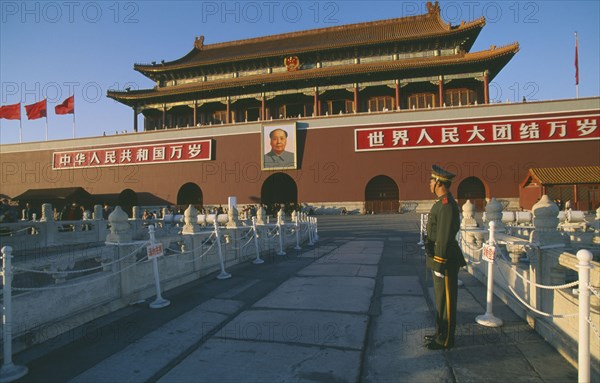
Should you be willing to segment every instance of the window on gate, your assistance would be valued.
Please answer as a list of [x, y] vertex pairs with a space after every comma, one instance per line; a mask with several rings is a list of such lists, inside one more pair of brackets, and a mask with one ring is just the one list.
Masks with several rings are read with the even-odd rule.
[[408, 99], [408, 103], [409, 109], [419, 109], [431, 107], [436, 107], [437, 103], [436, 102], [436, 95], [433, 93], [419, 93], [411, 95]]
[[444, 97], [444, 102], [447, 106], [470, 105], [474, 104], [477, 99], [476, 94], [473, 90], [465, 88], [458, 88], [456, 89], [446, 89]]
[[373, 112], [376, 111], [383, 111], [394, 110], [394, 106], [395, 100], [392, 96], [380, 96], [378, 97], [371, 97], [369, 100], [369, 110]]

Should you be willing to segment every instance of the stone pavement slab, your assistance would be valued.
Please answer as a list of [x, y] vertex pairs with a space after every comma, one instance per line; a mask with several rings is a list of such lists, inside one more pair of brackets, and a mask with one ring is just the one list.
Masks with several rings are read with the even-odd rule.
[[375, 283], [372, 278], [356, 277], [293, 277], [286, 281], [267, 296], [256, 303], [253, 307], [316, 310], [341, 311], [345, 312], [364, 313], [368, 312]]
[[163, 383], [182, 382], [238, 383], [243, 382], [304, 382], [308, 383], [321, 382], [358, 382], [361, 357], [361, 352], [352, 350], [341, 350], [316, 346], [305, 346], [276, 343], [252, 342], [227, 339], [211, 339], [172, 369], [157, 382]]
[[383, 287], [382, 294], [385, 295], [401, 294], [406, 295], [423, 295], [423, 291], [417, 276], [383, 276]]
[[[119, 352], [100, 362], [75, 378], [70, 382], [88, 382], [92, 383], [105, 382], [139, 382], [148, 380], [189, 348], [203, 339], [211, 331], [227, 319], [229, 315], [243, 307], [241, 302], [212, 299], [202, 304], [183, 315], [167, 323]], [[218, 310], [223, 311], [220, 313], [214, 312]]]
[[382, 296], [381, 301], [381, 315], [375, 319], [373, 332], [366, 352], [365, 377], [365, 382], [453, 382], [453, 376], [444, 358], [442, 351], [431, 351], [423, 347], [423, 335], [434, 332], [431, 314], [423, 296]]
[[360, 277], [368, 277], [375, 278], [377, 274], [377, 265], [345, 264], [329, 264], [315, 263], [301, 270], [298, 274], [300, 276], [344, 276], [351, 277], [355, 276]]
[[237, 340], [288, 343], [293, 343], [360, 350], [363, 346], [368, 322], [368, 316], [364, 315], [302, 310], [249, 310], [243, 312], [216, 333], [215, 337]]
[[462, 383], [498, 382], [500, 375], [503, 382], [543, 382], [539, 375], [532, 368], [528, 361], [516, 346], [504, 345], [500, 347], [481, 346], [456, 348], [447, 352], [448, 357], [458, 381]]
[[370, 249], [369, 251], [361, 252], [347, 252], [340, 250], [336, 250], [325, 256], [319, 259], [314, 263], [319, 264], [358, 264], [377, 265], [381, 257], [381, 250]]

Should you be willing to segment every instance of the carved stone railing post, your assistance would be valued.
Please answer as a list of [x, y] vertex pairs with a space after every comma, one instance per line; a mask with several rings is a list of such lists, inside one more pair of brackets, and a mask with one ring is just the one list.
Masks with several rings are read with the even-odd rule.
[[134, 220], [138, 220], [141, 219], [142, 215], [141, 208], [138, 206], [133, 206], [132, 209], [132, 217]]
[[48, 203], [44, 203], [42, 206], [42, 214], [41, 221], [49, 222], [53, 222], [54, 220], [54, 216], [53, 209], [52, 205]]
[[549, 199], [549, 198], [546, 194], [532, 207], [534, 231], [530, 234], [530, 242], [535, 243], [541, 246], [564, 244], [564, 241], [557, 229], [559, 221], [558, 217], [559, 209], [557, 205]]
[[239, 220], [239, 213], [237, 208], [234, 204], [229, 208], [228, 213], [228, 222], [226, 227], [229, 228], [236, 228], [240, 226], [241, 226], [241, 222]]
[[124, 243], [132, 241], [132, 232], [131, 227], [128, 221], [128, 215], [122, 210], [120, 206], [116, 206], [113, 212], [109, 215], [108, 219], [110, 226], [110, 232], [107, 236], [106, 241], [114, 243]]
[[48, 203], [44, 203], [42, 206], [42, 216], [40, 220], [41, 222], [45, 222], [44, 226], [46, 230], [42, 229], [42, 233], [44, 233], [45, 237], [44, 242], [45, 246], [50, 246], [55, 243], [56, 229], [57, 226], [54, 219], [54, 214], [52, 205]]
[[461, 228], [466, 229], [472, 228], [476, 228], [478, 225], [474, 217], [475, 211], [475, 206], [472, 204], [470, 200], [467, 200], [465, 204], [462, 206], [463, 218], [461, 222]]
[[96, 205], [94, 206], [93, 215], [93, 219], [95, 220], [99, 220], [103, 219], [103, 209], [102, 205]]
[[285, 222], [285, 213], [283, 207], [281, 207], [277, 214], [277, 223], [283, 225]]
[[194, 206], [190, 204], [184, 212], [184, 220], [185, 224], [182, 231], [182, 234], [192, 234], [200, 232], [202, 228], [198, 224], [198, 211]]
[[488, 203], [485, 208], [486, 216], [488, 222], [495, 222], [495, 229], [496, 233], [504, 233], [506, 229], [502, 221], [502, 212], [503, 208], [501, 203], [500, 203], [493, 197]]
[[260, 206], [257, 212], [257, 223], [258, 225], [262, 225], [266, 224], [266, 211], [263, 206]]

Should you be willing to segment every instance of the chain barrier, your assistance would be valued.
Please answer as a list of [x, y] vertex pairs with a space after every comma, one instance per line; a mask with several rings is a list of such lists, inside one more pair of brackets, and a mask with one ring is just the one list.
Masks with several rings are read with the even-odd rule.
[[[145, 246], [151, 242], [146, 241], [141, 243], [140, 247], [139, 247], [131, 253], [125, 256], [114, 261], [90, 268], [70, 271], [64, 271], [58, 270], [51, 271], [39, 270], [23, 268], [17, 266], [13, 266], [12, 269], [24, 272], [40, 274], [45, 274], [50, 275], [58, 273], [65, 274], [79, 274], [106, 268], [107, 267], [120, 262], [134, 255]], [[95, 256], [98, 257], [98, 255]]]
[[[254, 235], [253, 235], [249, 237], [245, 244], [242, 245], [238, 247], [232, 246], [231, 249], [236, 250], [236, 251], [244, 249], [245, 247], [249, 245], [250, 242], [254, 239]], [[246, 234], [246, 235], [240, 238], [240, 240], [244, 239], [249, 233]], [[252, 229], [250, 229], [250, 232], [252, 232]]]
[[[49, 286], [37, 288], [22, 288], [12, 287], [12, 290], [17, 291], [34, 291], [55, 290], [74, 287], [81, 286], [91, 283], [88, 280], [77, 283], [66, 283], [60, 284], [56, 286]], [[130, 265], [126, 267], [121, 269], [116, 272], [100, 276], [95, 278], [94, 281], [110, 278], [138, 265], [138, 264], [148, 260], [147, 255], [141, 259], [136, 261]]]
[[[561, 319], [573, 317], [577, 317], [579, 314], [578, 312], [570, 314], [550, 314], [539, 310], [535, 308], [528, 303], [522, 298], [518, 294], [510, 284], [508, 280], [502, 271], [501, 267], [497, 267], [497, 270], [504, 280], [509, 290], [516, 299], [528, 309], [534, 313], [544, 317], [551, 318]], [[543, 289], [554, 290], [570, 288], [575, 286], [579, 284], [579, 281], [572, 282], [572, 283], [554, 286], [541, 285], [530, 281], [526, 278], [522, 276], [510, 267], [509, 268], [512, 272], [526, 283]], [[509, 266], [508, 262], [502, 261]]]

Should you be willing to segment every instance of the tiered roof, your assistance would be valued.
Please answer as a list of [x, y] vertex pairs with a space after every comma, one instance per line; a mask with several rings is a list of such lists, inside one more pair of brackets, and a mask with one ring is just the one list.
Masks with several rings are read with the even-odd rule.
[[577, 167], [565, 167], [543, 168], [530, 168], [530, 176], [537, 180], [543, 185], [556, 185], [587, 184], [600, 184], [600, 166], [581, 166]]
[[250, 93], [264, 90], [266, 86], [280, 89], [286, 86], [302, 88], [320, 85], [324, 79], [338, 83], [360, 82], [367, 74], [371, 80], [380, 79], [437, 76], [441, 74], [456, 74], [489, 71], [489, 81], [503, 68], [519, 49], [518, 43], [473, 53], [468, 52], [485, 23], [484, 18], [454, 26], [444, 22], [441, 16], [439, 4], [427, 3], [428, 12], [421, 15], [296, 32], [215, 44], [204, 45], [204, 37], [196, 39], [193, 50], [178, 60], [149, 65], [136, 64], [134, 68], [150, 78], [157, 80], [198, 75], [204, 68], [269, 58], [278, 60], [295, 55], [302, 57], [311, 54], [319, 54], [323, 56], [328, 52], [342, 51], [357, 47], [372, 47], [396, 44], [405, 48], [412, 46], [426, 46], [440, 48], [459, 48], [454, 54], [364, 63], [339, 65], [239, 77], [166, 86], [127, 92], [109, 91], [107, 96], [128, 105], [184, 100], [192, 94], [197, 98], [205, 91], [211, 91], [211, 97], [235, 94], [245, 87], [245, 92]]
[[135, 64], [134, 69], [153, 79], [158, 74], [176, 70], [189, 69], [200, 66], [271, 57], [281, 57], [355, 47], [368, 46], [391, 43], [401, 43], [443, 38], [444, 40], [459, 41], [461, 49], [468, 52], [485, 23], [484, 17], [471, 22], [453, 26], [443, 21], [438, 4], [428, 3], [428, 13], [414, 16], [316, 29], [220, 43], [204, 45], [204, 37], [197, 38], [193, 49], [186, 55], [178, 60], [156, 64]]
[[359, 76], [365, 74], [374, 75], [380, 73], [392, 72], [401, 76], [403, 72], [408, 72], [417, 70], [421, 73], [426, 72], [428, 68], [438, 69], [443, 68], [451, 72], [455, 68], [455, 72], [460, 73], [459, 69], [469, 65], [480, 66], [487, 63], [490, 70], [490, 78], [493, 78], [518, 50], [518, 42], [507, 46], [473, 53], [465, 53], [449, 56], [442, 56], [360, 64], [353, 64], [303, 70], [225, 79], [211, 82], [201, 82], [174, 86], [125, 92], [109, 92], [108, 96], [127, 104], [131, 101], [157, 99], [169, 96], [205, 91], [236, 89], [269, 83], [270, 84], [286, 83], [303, 80], [304, 84], [308, 80], [318, 83], [319, 79], [346, 76]]

